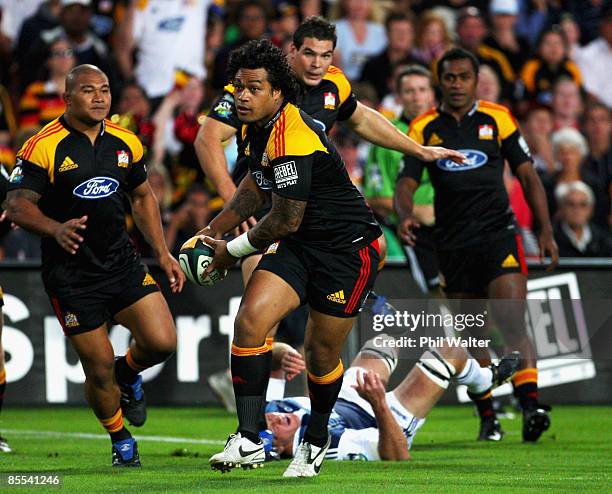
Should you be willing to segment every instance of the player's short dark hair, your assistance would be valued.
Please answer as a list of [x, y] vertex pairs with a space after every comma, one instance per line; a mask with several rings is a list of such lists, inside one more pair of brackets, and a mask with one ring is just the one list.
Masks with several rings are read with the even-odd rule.
[[443, 73], [444, 63], [448, 61], [462, 60], [466, 59], [469, 60], [474, 70], [475, 74], [478, 74], [480, 66], [479, 62], [475, 55], [471, 52], [462, 48], [452, 48], [445, 53], [436, 64], [436, 70], [439, 81], [442, 79]]
[[250, 41], [231, 52], [229, 60], [227, 73], [230, 81], [234, 79], [239, 69], [255, 69], [262, 68], [266, 70], [269, 83], [275, 89], [280, 89], [285, 99], [290, 102], [296, 102], [299, 95], [301, 87], [296, 75], [289, 65], [285, 56], [278, 47], [274, 46], [269, 40], [263, 39]]
[[395, 22], [410, 22], [414, 27], [415, 21], [413, 14], [394, 11], [387, 16], [385, 20], [385, 28], [388, 33], [391, 25]]
[[423, 66], [416, 64], [412, 64], [404, 67], [397, 75], [395, 81], [395, 85], [396, 91], [398, 94], [401, 88], [401, 83], [404, 77], [413, 76], [413, 75], [418, 76], [426, 77], [428, 80], [433, 90], [434, 84], [431, 71]]
[[314, 39], [333, 42], [333, 48], [335, 48], [337, 41], [336, 28], [334, 24], [319, 16], [310, 16], [301, 23], [293, 34], [293, 43], [298, 50], [299, 50], [303, 43], [305, 38], [309, 37]]

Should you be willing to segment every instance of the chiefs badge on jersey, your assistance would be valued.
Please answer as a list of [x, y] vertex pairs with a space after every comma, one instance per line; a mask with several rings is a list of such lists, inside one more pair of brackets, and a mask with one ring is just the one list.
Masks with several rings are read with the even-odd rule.
[[336, 108], [336, 96], [334, 93], [330, 92], [325, 92], [324, 95], [324, 108], [332, 110]]

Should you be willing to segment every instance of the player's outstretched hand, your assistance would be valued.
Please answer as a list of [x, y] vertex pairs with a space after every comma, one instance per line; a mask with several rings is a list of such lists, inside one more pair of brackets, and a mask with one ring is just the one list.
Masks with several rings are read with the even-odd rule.
[[416, 236], [414, 232], [414, 228], [419, 228], [420, 226], [419, 222], [412, 216], [409, 216], [399, 221], [397, 228], [398, 235], [402, 241], [411, 246], [414, 246], [416, 241]]
[[202, 235], [203, 236], [211, 237], [215, 239], [220, 239], [222, 238], [222, 234], [215, 231], [209, 225], [204, 228], [196, 233], [196, 235], [199, 235], [202, 239]]
[[185, 275], [176, 259], [168, 252], [161, 256], [158, 260], [159, 265], [166, 275], [169, 281], [172, 293], [181, 293], [185, 280]]
[[435, 161], [442, 159], [449, 159], [455, 162], [460, 164], [464, 162], [466, 158], [463, 154], [455, 150], [449, 149], [443, 147], [431, 146], [422, 146], [422, 153], [420, 157], [421, 160], [426, 162]]
[[222, 272], [235, 264], [238, 260], [238, 258], [232, 256], [227, 249], [227, 242], [223, 240], [217, 240], [211, 237], [205, 235], [201, 235], [200, 238], [205, 244], [211, 247], [214, 251], [213, 261], [209, 265], [205, 272], [209, 275], [215, 268]]
[[287, 382], [291, 380], [306, 368], [304, 360], [301, 354], [296, 351], [292, 349], [292, 350], [285, 352], [282, 358], [281, 363], [281, 368], [285, 373]]
[[74, 255], [77, 251], [84, 238], [77, 232], [86, 229], [87, 216], [81, 216], [83, 217], [69, 220], [59, 225], [54, 234], [54, 238], [61, 247], [68, 252]]
[[374, 371], [368, 371], [364, 373], [360, 372], [357, 373], [357, 384], [351, 386], [357, 390], [357, 391], [360, 396], [367, 401], [374, 407], [379, 403], [385, 400], [385, 395], [386, 391], [385, 386], [378, 373]]
[[540, 260], [543, 261], [544, 256], [548, 254], [551, 260], [549, 264], [546, 269], [549, 271], [553, 270], [557, 265], [559, 261], [559, 254], [558, 247], [551, 232], [540, 232], [538, 239]]

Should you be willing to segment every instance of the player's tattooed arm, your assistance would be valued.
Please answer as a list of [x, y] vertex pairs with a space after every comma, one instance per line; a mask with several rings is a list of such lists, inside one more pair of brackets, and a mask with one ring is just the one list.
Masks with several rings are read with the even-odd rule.
[[237, 226], [250, 217], [266, 204], [267, 200], [267, 195], [257, 185], [249, 172], [241, 182], [230, 202], [226, 204], [224, 208], [211, 222], [206, 228], [197, 233], [202, 234], [212, 237], [223, 235]]
[[272, 194], [272, 209], [263, 219], [259, 221], [255, 227], [248, 232], [248, 239], [252, 246], [259, 248], [264, 248], [277, 240], [297, 231], [302, 221], [306, 207], [307, 202], [282, 197], [276, 194]]
[[238, 215], [242, 219], [246, 219], [256, 213], [258, 209], [262, 207], [263, 203], [259, 194], [255, 190], [246, 189], [234, 195], [229, 205], [230, 209]]

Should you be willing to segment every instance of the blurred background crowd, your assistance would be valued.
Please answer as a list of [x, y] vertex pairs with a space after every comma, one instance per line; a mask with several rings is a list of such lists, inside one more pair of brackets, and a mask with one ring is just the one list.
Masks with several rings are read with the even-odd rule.
[[[227, 81], [225, 70], [230, 51], [249, 40], [267, 37], [287, 52], [291, 47], [291, 36], [302, 19], [320, 14], [336, 22], [338, 41], [333, 63], [345, 72], [358, 99], [392, 119], [399, 117], [403, 106], [395, 91], [394, 76], [408, 64], [418, 64], [434, 70], [436, 61], [449, 47], [460, 46], [473, 52], [482, 63], [478, 97], [508, 106], [517, 118], [547, 192], [549, 205], [562, 257], [612, 257], [611, 200], [612, 16], [609, 0], [93, 0], [0, 0], [0, 162], [10, 171], [20, 146], [43, 126], [63, 113], [64, 78], [75, 64], [94, 63], [109, 75], [114, 100], [110, 120], [135, 132], [145, 144], [149, 178], [160, 203], [168, 245], [174, 252], [197, 230], [204, 227], [222, 204], [198, 163], [193, 144], [201, 121]], [[367, 176], [368, 145], [341, 125], [331, 135], [357, 186], [373, 178]], [[518, 182], [507, 172], [507, 189], [529, 254], [536, 254], [533, 221]], [[11, 230], [0, 243], [0, 259], [27, 259], [39, 257], [38, 239], [21, 230]], [[235, 145], [229, 142], [225, 150], [231, 167], [236, 154]], [[134, 239], [147, 257], [147, 248], [135, 231]]]

